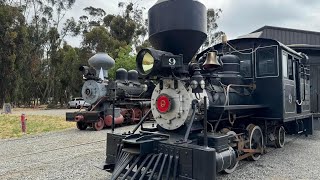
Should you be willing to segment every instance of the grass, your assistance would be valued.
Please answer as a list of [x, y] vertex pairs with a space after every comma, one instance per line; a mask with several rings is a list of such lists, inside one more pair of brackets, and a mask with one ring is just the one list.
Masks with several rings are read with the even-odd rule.
[[[61, 130], [69, 128], [75, 127], [75, 124], [70, 122], [66, 122], [65, 117], [61, 116], [56, 116], [34, 115], [29, 115], [25, 118], [27, 118], [27, 134], [36, 134], [46, 132]], [[0, 139], [11, 138], [15, 138], [23, 136], [23, 134], [21, 130], [21, 126], [20, 115], [10, 115], [12, 114], [7, 115], [1, 114], [0, 117]]]

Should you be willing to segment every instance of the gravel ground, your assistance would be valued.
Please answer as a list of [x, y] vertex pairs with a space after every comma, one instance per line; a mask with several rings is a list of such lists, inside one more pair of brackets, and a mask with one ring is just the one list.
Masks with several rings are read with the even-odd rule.
[[[52, 133], [47, 133], [35, 136], [28, 136], [18, 139], [0, 140], [0, 179], [72, 179], [106, 179], [107, 173], [95, 167], [95, 165], [100, 165], [104, 162], [106, 143], [106, 133], [112, 131], [108, 129], [100, 131], [86, 130], [88, 131], [80, 131], [76, 129], [70, 129]], [[132, 129], [132, 127], [127, 126], [127, 127], [116, 128], [116, 132], [124, 132]]]
[[[110, 179], [110, 174], [95, 167], [104, 161], [105, 155], [105, 141], [106, 133], [110, 131], [109, 129], [97, 132], [92, 130], [82, 131], [75, 129], [70, 129], [52, 133], [47, 133], [34, 136], [28, 136], [18, 139], [0, 140], [0, 179], [96, 179]], [[307, 138], [303, 136], [288, 138], [285, 148], [279, 149], [270, 148], [268, 153], [262, 157], [259, 161], [253, 162], [249, 162], [243, 161], [235, 172], [229, 175], [219, 175], [217, 179], [221, 180], [230, 179], [234, 180], [247, 179], [268, 179], [273, 180], [292, 179], [320, 179], [320, 140], [320, 132], [316, 132], [314, 136], [310, 136]], [[132, 126], [116, 128], [116, 132], [122, 132], [132, 130]]]
[[268, 152], [260, 158], [260, 160], [254, 162], [242, 161], [237, 169], [234, 173], [227, 175], [220, 175], [218, 179], [221, 180], [230, 180], [243, 179], [247, 180], [251, 179], [254, 180], [258, 179], [275, 180], [297, 180], [295, 179], [304, 180], [306, 179], [311, 180], [320, 179], [320, 150], [320, 131], [315, 131], [315, 135], [307, 137], [303, 136], [292, 136], [287, 138], [286, 142], [285, 147], [280, 149], [268, 148]]

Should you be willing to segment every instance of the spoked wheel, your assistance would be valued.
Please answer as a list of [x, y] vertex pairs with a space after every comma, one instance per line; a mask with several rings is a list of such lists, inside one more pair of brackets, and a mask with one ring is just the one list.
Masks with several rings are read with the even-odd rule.
[[[264, 142], [263, 135], [262, 131], [260, 127], [252, 124], [251, 124], [247, 126], [247, 130], [249, 131], [249, 149], [260, 149], [262, 151], [264, 147]], [[261, 156], [261, 153], [256, 153], [248, 157], [248, 160], [255, 161], [259, 160]]]
[[284, 147], [285, 141], [285, 130], [283, 126], [279, 126], [277, 127], [276, 127], [274, 132], [275, 138], [275, 144], [276, 148], [280, 148]]
[[[234, 161], [234, 164], [229, 167], [228, 168], [223, 170], [223, 173], [230, 174], [235, 171], [235, 170], [238, 166], [239, 161], [237, 159], [235, 163]], [[237, 135], [234, 131], [230, 131], [226, 133], [229, 135], [234, 135], [235, 138], [238, 139]], [[231, 148], [233, 147], [230, 147], [230, 151], [235, 151]], [[236, 151], [235, 154], [237, 154]]]
[[86, 123], [82, 122], [77, 122], [77, 124], [76, 124], [78, 129], [81, 130], [86, 130], [88, 126]]
[[105, 124], [104, 120], [101, 118], [100, 117], [99, 121], [96, 122], [92, 124], [92, 126], [95, 131], [99, 131], [103, 129]]

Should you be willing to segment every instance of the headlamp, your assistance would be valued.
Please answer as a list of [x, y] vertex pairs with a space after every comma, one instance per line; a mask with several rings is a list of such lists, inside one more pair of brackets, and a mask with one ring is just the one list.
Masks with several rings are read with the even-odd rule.
[[138, 72], [141, 77], [145, 78], [153, 76], [164, 76], [168, 75], [169, 74], [167, 73], [173, 69], [179, 68], [183, 66], [183, 59], [182, 55], [174, 55], [171, 53], [148, 48], [149, 49], [142, 49], [138, 54], [136, 59], [137, 69]]

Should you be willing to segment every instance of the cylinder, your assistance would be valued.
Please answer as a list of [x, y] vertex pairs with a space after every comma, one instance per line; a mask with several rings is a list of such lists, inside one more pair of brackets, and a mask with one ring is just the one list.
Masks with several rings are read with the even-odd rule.
[[232, 167], [236, 164], [237, 160], [236, 158], [236, 154], [232, 147], [229, 147], [229, 149], [225, 151], [219, 152], [221, 153], [216, 152], [216, 170], [217, 172], [221, 172], [221, 171], [230, 167]]
[[74, 119], [75, 122], [79, 122], [84, 120], [84, 116], [82, 115], [76, 115]]
[[[112, 115], [108, 115], [104, 118], [106, 126], [111, 127], [112, 125], [112, 119], [113, 119]], [[124, 122], [124, 118], [120, 113], [120, 116], [116, 117], [114, 120], [114, 124], [117, 125], [122, 124]]]

